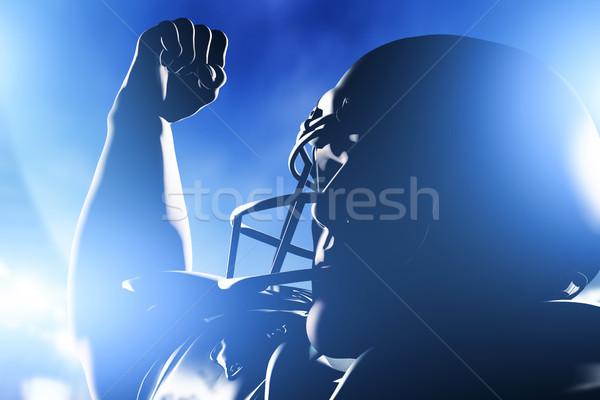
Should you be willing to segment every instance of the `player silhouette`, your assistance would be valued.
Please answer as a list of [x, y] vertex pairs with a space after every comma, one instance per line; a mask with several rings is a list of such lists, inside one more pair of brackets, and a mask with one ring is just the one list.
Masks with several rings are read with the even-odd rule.
[[[389, 398], [434, 399], [446, 398], [501, 399], [595, 398], [599, 395], [600, 357], [596, 344], [599, 320], [598, 307], [571, 301], [599, 271], [600, 204], [594, 198], [600, 175], [588, 161], [600, 159], [600, 144], [594, 124], [578, 97], [557, 73], [533, 57], [509, 47], [477, 39], [442, 35], [401, 39], [378, 48], [359, 59], [321, 100], [302, 126], [290, 162], [291, 172], [308, 191], [285, 199], [290, 208], [313, 201], [314, 269], [233, 281], [230, 273], [224, 278], [192, 272], [191, 239], [181, 195], [165, 205], [169, 193], [182, 193], [170, 126], [215, 100], [225, 79], [226, 36], [221, 32], [181, 19], [161, 23], [140, 36], [134, 60], [108, 118], [108, 138], [82, 214], [73, 253], [70, 278], [71, 316], [93, 398], [138, 399], [188, 398], [343, 399]], [[313, 292], [278, 285], [311, 278]], [[297, 172], [295, 159], [303, 161], [304, 168]]]

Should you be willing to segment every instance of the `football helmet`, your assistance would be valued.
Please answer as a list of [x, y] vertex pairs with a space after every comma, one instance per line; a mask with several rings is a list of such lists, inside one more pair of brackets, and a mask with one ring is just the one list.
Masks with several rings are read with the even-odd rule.
[[[428, 282], [416, 291], [425, 292], [451, 286], [447, 292], [542, 300], [573, 298], [598, 273], [600, 176], [594, 166], [600, 164], [600, 143], [592, 120], [576, 94], [555, 71], [533, 57], [515, 49], [487, 41], [443, 35], [402, 39], [375, 49], [356, 62], [333, 89], [326, 93], [301, 127], [287, 165], [297, 184], [293, 193], [240, 206], [231, 214], [232, 234], [226, 275], [219, 287], [252, 286], [260, 290], [272, 285], [315, 280], [317, 275], [330, 273], [328, 269], [316, 268], [284, 272], [281, 267], [287, 254], [313, 259], [315, 251], [291, 244], [303, 208], [313, 203], [332, 204], [326, 199], [332, 188], [371, 188], [377, 193], [386, 188], [397, 188], [411, 176], [437, 191], [445, 208], [438, 220], [419, 209], [393, 221], [382, 221], [378, 204], [373, 207], [374, 221], [354, 221], [347, 215], [321, 218], [318, 206], [312, 208], [316, 226], [342, 225], [336, 232], [345, 235], [345, 241], [365, 253], [380, 253], [372, 259], [389, 266], [380, 271], [383, 278], [411, 282], [409, 291], [415, 291], [415, 282]], [[276, 248], [269, 274], [239, 278], [235, 270], [236, 253], [241, 234]], [[278, 238], [243, 224], [243, 216], [280, 206], [289, 208]], [[399, 237], [395, 245], [391, 237]]]

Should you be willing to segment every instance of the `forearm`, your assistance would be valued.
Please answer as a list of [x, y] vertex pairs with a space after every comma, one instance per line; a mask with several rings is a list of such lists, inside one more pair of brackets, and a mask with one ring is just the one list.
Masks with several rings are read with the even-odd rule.
[[72, 257], [71, 274], [72, 294], [78, 294], [81, 305], [87, 303], [82, 297], [102, 297], [119, 290], [123, 280], [158, 271], [191, 268], [191, 248], [189, 226], [187, 221], [170, 125], [159, 117], [132, 107], [125, 88], [119, 95], [109, 116], [107, 140], [87, 199], [80, 220]]

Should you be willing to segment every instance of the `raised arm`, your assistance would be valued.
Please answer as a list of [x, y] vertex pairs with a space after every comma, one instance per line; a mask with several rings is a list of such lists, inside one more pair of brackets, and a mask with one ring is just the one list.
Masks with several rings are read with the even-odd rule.
[[[148, 30], [140, 37], [132, 64], [109, 114], [107, 139], [79, 223], [72, 253], [69, 282], [71, 320], [80, 343], [87, 349], [84, 363], [89, 381], [91, 374], [95, 375], [93, 385], [106, 387], [93, 389], [99, 398], [110, 385], [110, 381], [119, 376], [117, 371], [104, 381], [98, 377], [99, 369], [110, 369], [108, 364], [123, 362], [123, 366], [111, 365], [114, 370], [127, 369], [127, 359], [135, 357], [135, 349], [130, 357], [125, 354], [130, 342], [152, 336], [146, 332], [135, 332], [135, 327], [144, 325], [136, 320], [135, 311], [122, 287], [124, 280], [164, 270], [190, 270], [192, 261], [190, 235], [170, 124], [188, 117], [214, 100], [225, 81], [223, 69], [227, 40], [222, 32], [214, 31], [185, 19], [164, 22]], [[120, 340], [123, 356], [108, 353], [114, 340]]]

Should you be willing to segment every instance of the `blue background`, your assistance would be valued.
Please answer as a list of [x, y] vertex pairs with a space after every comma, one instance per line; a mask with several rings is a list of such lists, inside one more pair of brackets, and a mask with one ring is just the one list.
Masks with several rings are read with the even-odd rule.
[[[220, 189], [235, 188], [244, 202], [256, 187], [277, 195], [277, 185], [290, 189], [293, 183], [285, 164], [299, 126], [324, 92], [333, 87], [348, 67], [367, 51], [398, 38], [434, 33], [463, 34], [511, 45], [531, 53], [554, 67], [577, 90], [597, 124], [600, 119], [600, 5], [598, 1], [500, 1], [493, 9], [494, 1], [315, 1], [256, 0], [249, 2], [161, 1], [127, 2], [90, 0], [74, 1], [57, 0], [41, 2], [4, 2], [0, 7], [0, 241], [0, 395], [1, 399], [86, 399], [85, 383], [69, 339], [66, 320], [66, 280], [70, 247], [77, 221], [105, 139], [106, 116], [130, 64], [138, 34], [162, 20], [184, 16], [225, 32], [230, 40], [226, 70], [229, 79], [212, 108], [227, 125], [206, 109], [173, 127], [184, 190], [192, 191], [198, 181], [213, 194]], [[224, 274], [230, 230], [228, 221], [217, 218], [209, 194], [200, 205], [187, 195], [194, 246], [195, 270]], [[237, 204], [233, 197], [222, 197], [216, 214], [228, 214]], [[239, 265], [252, 273], [260, 262], [251, 258], [265, 255], [258, 252]], [[192, 216], [198, 211], [213, 216], [206, 222]], [[596, 296], [597, 291], [587, 290], [588, 299]]]

